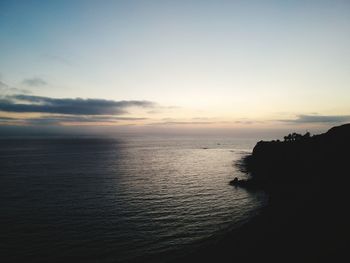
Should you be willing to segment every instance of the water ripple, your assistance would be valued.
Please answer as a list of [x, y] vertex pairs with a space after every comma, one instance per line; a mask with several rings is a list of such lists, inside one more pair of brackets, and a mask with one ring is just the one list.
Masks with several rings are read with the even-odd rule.
[[233, 188], [227, 184], [235, 176], [244, 177], [231, 163], [243, 155], [254, 143], [224, 138], [215, 139], [211, 138], [124, 138], [122, 139], [86, 139], [0, 140], [0, 200], [2, 200], [2, 212], [0, 218], [1, 236], [9, 254], [16, 261], [39, 258], [43, 261], [74, 259], [81, 261], [118, 262], [127, 261], [146, 256], [183, 251], [248, 219], [264, 203], [265, 197], [260, 193], [253, 194], [240, 189]]

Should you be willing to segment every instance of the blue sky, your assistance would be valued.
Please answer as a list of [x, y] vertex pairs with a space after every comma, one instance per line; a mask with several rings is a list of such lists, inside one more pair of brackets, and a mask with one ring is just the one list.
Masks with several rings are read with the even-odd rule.
[[[32, 120], [42, 119], [46, 126], [50, 118], [56, 125], [100, 125], [150, 127], [154, 129], [165, 126], [208, 128], [238, 128], [247, 126], [254, 128], [289, 127], [293, 125], [302, 128], [327, 126], [350, 120], [350, 73], [350, 2], [345, 1], [15, 1], [0, 1], [0, 74], [2, 102], [0, 116], [2, 125], [31, 125]], [[82, 124], [81, 118], [74, 118], [76, 112], [54, 111], [17, 112], [25, 104], [35, 104], [34, 96], [43, 98], [39, 103], [59, 103], [68, 98], [75, 108], [82, 104], [77, 98], [106, 101], [102, 105], [121, 105], [120, 101], [149, 102], [140, 104], [126, 103], [121, 109], [101, 110], [106, 113], [98, 123], [95, 116], [87, 112]], [[18, 95], [29, 96], [24, 100], [19, 100]]]

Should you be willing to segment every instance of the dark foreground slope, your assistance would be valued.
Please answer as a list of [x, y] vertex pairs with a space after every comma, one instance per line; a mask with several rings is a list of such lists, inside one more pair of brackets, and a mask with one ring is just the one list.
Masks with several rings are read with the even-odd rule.
[[350, 124], [332, 128], [327, 133], [314, 136], [296, 136], [284, 142], [275, 141], [257, 143], [251, 156], [245, 158], [246, 168], [251, 173], [251, 179], [247, 181], [233, 181], [234, 187], [245, 187], [250, 190], [263, 189], [269, 194], [269, 204], [263, 210], [261, 214], [239, 229], [227, 234], [226, 237], [216, 243], [186, 257], [185, 261], [192, 262], [332, 262], [350, 262], [349, 250], [350, 242], [350, 222], [348, 214], [350, 207], [349, 171], [350, 163]]

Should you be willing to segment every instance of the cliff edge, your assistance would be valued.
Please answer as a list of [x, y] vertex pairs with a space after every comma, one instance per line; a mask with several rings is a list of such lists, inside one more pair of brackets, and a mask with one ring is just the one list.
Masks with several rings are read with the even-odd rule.
[[350, 124], [335, 127], [323, 134], [313, 136], [309, 134], [301, 135], [294, 133], [285, 137], [284, 141], [258, 142], [251, 155], [245, 158], [243, 164], [243, 170], [250, 173], [250, 180], [233, 180], [230, 184], [250, 190], [264, 190], [268, 195], [268, 202], [258, 215], [238, 229], [233, 230], [215, 244], [195, 251], [181, 262], [240, 262], [244, 263], [263, 262], [303, 262], [307, 263], [334, 262], [349, 262], [348, 246], [350, 242], [349, 196], [348, 192], [349, 172], [348, 168], [350, 143]]
[[348, 167], [350, 152], [350, 124], [345, 124], [330, 129], [326, 133], [312, 136], [308, 133], [304, 135], [294, 133], [286, 136], [284, 141], [261, 141], [256, 144], [251, 155], [246, 157], [243, 163], [246, 171], [250, 173], [252, 179], [245, 181], [241, 181], [236, 179], [230, 183], [236, 185], [260, 187], [260, 186], [289, 185], [312, 183], [316, 182], [329, 184], [336, 183], [345, 183], [349, 182]]

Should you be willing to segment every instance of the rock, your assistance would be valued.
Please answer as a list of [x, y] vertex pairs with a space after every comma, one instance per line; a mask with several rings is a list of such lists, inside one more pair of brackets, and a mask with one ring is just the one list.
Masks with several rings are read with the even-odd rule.
[[239, 180], [236, 176], [231, 182], [230, 180], [230, 184], [236, 186], [239, 184]]

